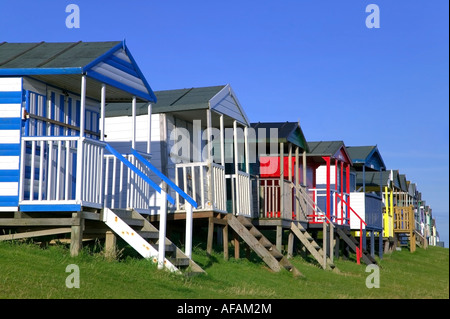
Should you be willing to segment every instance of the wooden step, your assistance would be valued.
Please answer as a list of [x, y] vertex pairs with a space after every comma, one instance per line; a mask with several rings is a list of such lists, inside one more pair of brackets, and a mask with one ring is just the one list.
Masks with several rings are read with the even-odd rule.
[[[241, 221], [249, 225], [246, 221], [241, 218], [238, 218], [231, 214], [230, 213], [227, 217], [228, 224], [249, 246], [272, 270], [278, 272], [283, 268], [292, 272], [296, 276], [304, 276], [280, 253], [272, 243], [258, 231], [261, 237], [260, 236], [259, 241]], [[255, 229], [251, 232], [256, 233], [257, 229]], [[254, 226], [252, 224], [251, 230]]]
[[172, 263], [173, 264], [178, 267], [188, 267], [189, 265], [189, 258], [179, 258], [167, 257]]
[[296, 237], [300, 240], [305, 247], [321, 266], [325, 269], [331, 269], [336, 267], [334, 265], [329, 257], [326, 258], [326, 262], [324, 265], [324, 258], [323, 251], [319, 245], [315, 241], [309, 234], [300, 224], [291, 223], [291, 230]]
[[[359, 248], [359, 246], [358, 248], [359, 242], [352, 236], [350, 232], [347, 232], [342, 229], [338, 227], [336, 229], [337, 233], [347, 244], [352, 250], [356, 253]], [[364, 263], [368, 265], [372, 264], [376, 264], [376, 260], [365, 250], [363, 250], [362, 253], [361, 259]]]
[[158, 239], [159, 237], [159, 233], [154, 231], [137, 231], [138, 234], [142, 237], [148, 239]]
[[258, 231], [256, 227], [253, 227], [249, 230], [250, 232], [255, 238], [259, 239], [263, 236], [259, 230]]

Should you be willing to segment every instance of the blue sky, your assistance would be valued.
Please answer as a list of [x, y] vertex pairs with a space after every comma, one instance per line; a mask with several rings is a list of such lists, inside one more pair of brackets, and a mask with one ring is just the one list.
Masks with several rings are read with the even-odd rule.
[[[232, 86], [251, 121], [300, 121], [307, 140], [343, 140], [347, 146], [377, 145], [388, 168], [397, 169], [411, 181], [416, 183], [437, 219], [439, 231], [448, 248], [449, 179], [449, 4], [447, 0], [378, 0], [364, 1], [360, 0], [224, 1], [88, 1], [74, 0], [10, 1], [0, 0], [0, 41], [14, 42], [61, 41], [103, 41], [124, 39], [152, 88], [158, 90], [227, 84]], [[65, 8], [72, 2], [80, 7], [80, 29], [67, 29]], [[366, 5], [376, 3], [380, 9], [380, 28], [366, 28]]]

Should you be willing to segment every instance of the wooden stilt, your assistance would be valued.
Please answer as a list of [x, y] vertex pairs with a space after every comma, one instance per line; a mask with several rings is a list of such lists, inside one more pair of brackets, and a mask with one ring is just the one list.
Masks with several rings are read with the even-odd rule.
[[240, 249], [239, 236], [235, 231], [234, 233], [234, 257], [235, 259], [239, 259], [240, 257]]
[[73, 257], [78, 255], [82, 247], [82, 242], [84, 223], [84, 219], [81, 218], [81, 213], [77, 212], [72, 214], [73, 225], [71, 227], [71, 235], [70, 252]]
[[212, 253], [213, 242], [214, 226], [213, 218], [209, 216], [208, 221], [208, 229], [207, 246], [207, 253], [210, 254]]
[[225, 225], [223, 228], [223, 243], [224, 259], [227, 260], [229, 259], [228, 239], [228, 225]]
[[115, 259], [116, 257], [116, 238], [117, 238], [113, 231], [106, 231], [105, 240], [105, 256], [106, 258]]
[[292, 258], [294, 253], [294, 249], [295, 239], [294, 235], [291, 230], [289, 233], [288, 240], [288, 258]]
[[282, 239], [283, 231], [282, 226], [276, 226], [276, 247], [281, 253], [282, 249]]

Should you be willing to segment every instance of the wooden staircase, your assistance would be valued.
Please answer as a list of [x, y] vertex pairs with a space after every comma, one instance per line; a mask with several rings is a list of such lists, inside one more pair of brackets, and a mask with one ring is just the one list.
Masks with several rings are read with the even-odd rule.
[[293, 273], [294, 277], [303, 276], [303, 274], [275, 247], [249, 220], [242, 216], [237, 217], [232, 214], [228, 214], [227, 219], [228, 224], [249, 246], [273, 271], [278, 272], [282, 270], [283, 268]]
[[[359, 247], [358, 248], [359, 242], [353, 236], [348, 228], [336, 227], [336, 231], [339, 237], [344, 240], [347, 245], [356, 253], [358, 253]], [[368, 251], [364, 249], [362, 249], [362, 253], [361, 258], [363, 262], [367, 265], [373, 264], [377, 264], [376, 260], [372, 257]]]
[[294, 234], [302, 243], [305, 247], [324, 269], [331, 270], [335, 268], [335, 265], [329, 257], [325, 255], [323, 250], [314, 239], [301, 224], [296, 224], [292, 222], [290, 229]]
[[[115, 209], [111, 210], [107, 209], [109, 217], [104, 218], [105, 223], [118, 235], [134, 248], [140, 254], [145, 258], [150, 259], [155, 263], [158, 261], [159, 230], [154, 226], [140, 214], [134, 210]], [[184, 254], [180, 249], [167, 238], [165, 238], [165, 243], [166, 259], [164, 262], [164, 266], [172, 271], [190, 276], [198, 274], [205, 273], [205, 271], [191, 259]]]
[[428, 242], [426, 238], [418, 231], [415, 228], [414, 230], [414, 234], [416, 237], [416, 243], [418, 246], [423, 248], [426, 249], [428, 248]]

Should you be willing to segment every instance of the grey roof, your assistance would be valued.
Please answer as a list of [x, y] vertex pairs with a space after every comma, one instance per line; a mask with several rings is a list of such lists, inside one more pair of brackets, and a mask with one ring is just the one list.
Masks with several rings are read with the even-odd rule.
[[347, 146], [346, 149], [351, 158], [353, 163], [356, 167], [365, 165], [366, 167], [378, 170], [385, 170], [386, 167], [377, 146]]
[[[386, 171], [379, 172], [375, 171], [365, 172], [365, 179], [366, 187], [373, 186], [380, 187], [380, 173], [381, 175], [381, 186], [387, 186], [391, 175], [391, 169]], [[399, 170], [392, 170], [393, 186], [398, 189], [401, 189], [399, 174]], [[356, 175], [357, 181], [356, 179], [357, 185], [362, 185], [363, 172], [357, 172]]]
[[308, 142], [309, 149], [310, 151], [308, 155], [321, 156], [332, 156], [338, 152], [341, 147], [345, 145], [343, 141], [320, 141], [318, 142]]
[[[155, 91], [155, 95], [157, 99], [157, 103], [152, 105], [152, 114], [169, 113], [176, 117], [189, 121], [196, 120], [200, 120], [205, 125], [207, 121], [205, 109], [209, 109], [213, 111], [211, 117], [213, 127], [219, 127], [220, 114], [224, 115], [224, 123], [225, 127], [233, 126], [233, 121], [235, 120], [242, 125], [248, 126], [249, 122], [244, 110], [238, 101], [230, 85], [225, 85], [202, 87]], [[106, 109], [106, 117], [128, 116], [132, 115], [131, 103], [121, 103], [123, 104], [108, 105]], [[144, 115], [148, 113], [148, 108], [146, 103], [136, 103], [136, 115]]]
[[[290, 142], [300, 147], [304, 150], [308, 151], [308, 144], [303, 133], [301, 128], [298, 122], [259, 122], [257, 123], [251, 123], [251, 127], [255, 129], [255, 132], [258, 139], [263, 139], [269, 140], [270, 129], [277, 129], [279, 142]], [[265, 136], [260, 136], [260, 132], [259, 128], [265, 129]]]
[[[152, 105], [152, 114], [166, 113], [182, 111], [186, 111], [206, 109], [209, 107], [208, 101], [226, 86], [212, 86], [210, 87], [189, 88], [170, 90], [163, 90], [154, 92], [157, 99], [157, 103]], [[106, 117], [127, 116], [132, 116], [132, 108], [131, 103], [116, 103], [113, 105], [107, 107], [105, 113]], [[136, 116], [148, 114], [148, 110], [147, 103], [136, 103]]]
[[377, 146], [347, 146], [347, 150], [350, 155], [351, 155], [353, 163], [354, 162], [364, 162], [368, 157], [373, 152], [376, 147]]
[[158, 101], [152, 109], [152, 113], [163, 113], [194, 110], [205, 109], [209, 108], [209, 101], [226, 86], [224, 84], [219, 86], [215, 86], [191, 88], [157, 91], [156, 94]]
[[88, 64], [112, 48], [121, 43], [120, 41], [100, 42], [80, 42], [49, 43], [45, 42], [33, 43], [0, 43], [0, 68], [4, 69], [21, 68], [63, 68], [82, 67]]

